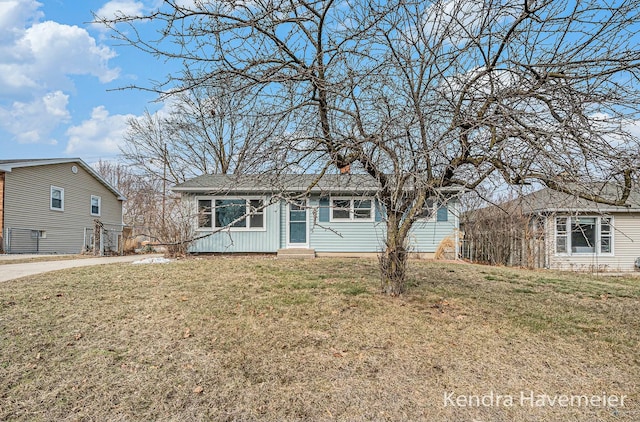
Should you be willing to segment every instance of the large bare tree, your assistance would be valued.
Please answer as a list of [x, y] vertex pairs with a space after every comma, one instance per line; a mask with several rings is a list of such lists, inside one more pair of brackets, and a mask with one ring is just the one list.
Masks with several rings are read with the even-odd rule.
[[[119, 16], [113, 19], [97, 19], [113, 28], [115, 36], [148, 53], [184, 61], [187, 71], [153, 87], [163, 94], [205, 85], [210, 80], [234, 80], [235, 87], [256, 93], [256, 110], [287, 123], [282, 133], [275, 132], [269, 147], [296, 146], [283, 164], [303, 158], [322, 169], [356, 164], [379, 183], [379, 199], [386, 208], [386, 249], [381, 258], [384, 292], [395, 295], [405, 290], [406, 238], [428, 199], [447, 189], [475, 189], [488, 178], [498, 177], [508, 184], [525, 184], [533, 181], [600, 201], [625, 203], [638, 169], [639, 142], [627, 130], [638, 118], [640, 0], [595, 0], [562, 2], [549, 0], [498, 1], [428, 0], [307, 0], [199, 1], [189, 2], [167, 1], [146, 16]], [[605, 198], [579, 187], [595, 179], [619, 184], [619, 198]], [[159, 25], [156, 37], [141, 37], [137, 24]]]
[[[258, 170], [262, 163], [256, 160], [257, 155], [278, 126], [276, 121], [256, 111], [255, 94], [241, 87], [233, 88], [233, 79], [227, 78], [193, 84], [176, 89], [169, 97], [164, 96], [166, 108], [156, 113], [145, 112], [142, 117], [129, 119], [129, 126], [121, 152], [125, 161], [147, 174], [171, 184], [180, 183], [195, 176], [208, 173], [227, 174]], [[190, 81], [193, 77], [183, 76]]]

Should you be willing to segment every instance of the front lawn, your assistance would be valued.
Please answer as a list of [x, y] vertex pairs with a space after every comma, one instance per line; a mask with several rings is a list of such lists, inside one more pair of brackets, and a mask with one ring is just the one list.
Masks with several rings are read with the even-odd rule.
[[77, 268], [0, 283], [0, 420], [48, 421], [52, 420], [297, 421], [404, 421], [640, 421], [640, 279], [601, 277], [420, 261], [411, 262], [410, 292], [400, 299], [380, 296], [377, 261], [349, 259], [283, 260], [260, 257], [218, 257], [182, 260], [167, 264], [143, 265], [119, 264]]

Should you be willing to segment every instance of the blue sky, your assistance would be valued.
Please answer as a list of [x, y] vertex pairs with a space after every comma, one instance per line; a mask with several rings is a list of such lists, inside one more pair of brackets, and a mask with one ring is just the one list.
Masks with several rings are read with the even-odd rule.
[[132, 90], [117, 90], [133, 83], [144, 84], [150, 79], [162, 79], [169, 71], [168, 65], [131, 47], [117, 46], [105, 29], [91, 24], [92, 11], [108, 17], [114, 11], [139, 12], [152, 4], [138, 1], [121, 0], [111, 1], [89, 0], [0, 0], [0, 159], [31, 158], [79, 157], [90, 163], [103, 159], [112, 159], [116, 156], [129, 119], [142, 115], [146, 109], [153, 112], [161, 108], [163, 104], [155, 103], [153, 94]]

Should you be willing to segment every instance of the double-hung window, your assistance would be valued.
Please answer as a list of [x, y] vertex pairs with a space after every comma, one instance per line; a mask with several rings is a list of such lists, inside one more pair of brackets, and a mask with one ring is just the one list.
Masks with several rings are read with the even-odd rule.
[[213, 228], [229, 228], [233, 230], [263, 230], [265, 226], [264, 199], [228, 198], [198, 198], [198, 228], [202, 229]]
[[64, 211], [64, 189], [59, 187], [51, 186], [50, 189], [50, 209], [58, 211]]
[[576, 216], [570, 217], [557, 217], [555, 221], [556, 254], [569, 254], [573, 255], [588, 254], [611, 254], [613, 251], [612, 246], [613, 242], [612, 217]]
[[91, 195], [91, 215], [96, 216], [100, 216], [101, 214], [101, 197], [99, 196]]
[[418, 213], [417, 217], [418, 219], [427, 220], [432, 219], [435, 214], [436, 207], [434, 206], [436, 205], [434, 200], [432, 199], [427, 199], [424, 204], [422, 210]]
[[331, 203], [331, 221], [373, 221], [374, 213], [373, 209], [374, 203], [373, 198], [332, 198]]

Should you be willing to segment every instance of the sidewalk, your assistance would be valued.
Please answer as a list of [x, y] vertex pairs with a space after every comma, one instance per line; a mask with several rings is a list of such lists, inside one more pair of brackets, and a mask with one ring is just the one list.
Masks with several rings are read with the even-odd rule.
[[[133, 255], [109, 257], [84, 258], [63, 260], [55, 260], [56, 257], [60, 257], [60, 255], [52, 255], [52, 260], [28, 263], [8, 264], [0, 265], [0, 282], [6, 281], [23, 277], [57, 270], [77, 267], [108, 264], [115, 263], [123, 263], [132, 262], [148, 258], [161, 257], [161, 254], [146, 254], [142, 255]], [[16, 257], [14, 259], [33, 257], [41, 257], [44, 255], [35, 255], [31, 256], [25, 255], [2, 255], [0, 259], [10, 260], [6, 257]]]

